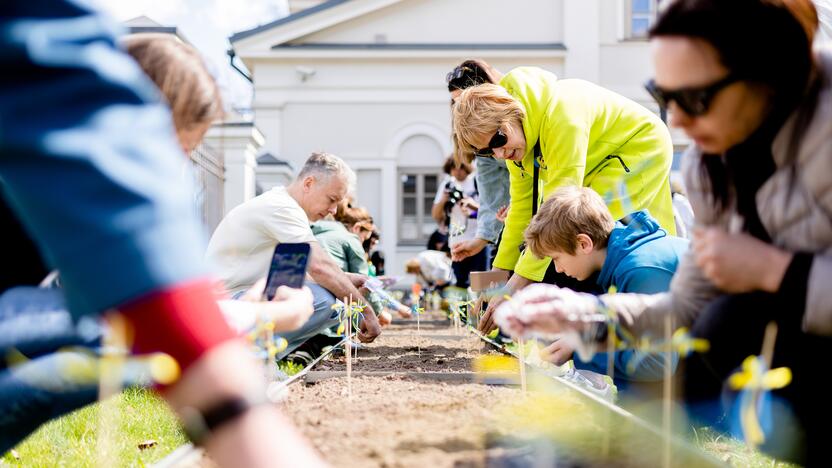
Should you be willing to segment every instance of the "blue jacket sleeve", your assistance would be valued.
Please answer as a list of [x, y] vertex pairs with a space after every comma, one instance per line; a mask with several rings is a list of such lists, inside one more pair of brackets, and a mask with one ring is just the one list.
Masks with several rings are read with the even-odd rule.
[[205, 275], [201, 254], [204, 244], [200, 224], [191, 206], [192, 181], [177, 174], [184, 157], [176, 142], [169, 112], [160, 102], [156, 90], [131, 59], [116, 48], [114, 28], [100, 16], [85, 9], [81, 2], [68, 0], [3, 1], [0, 5], [0, 68], [14, 72], [5, 73], [0, 88], [0, 175], [5, 183], [5, 196], [52, 266], [60, 269], [69, 307], [74, 314], [97, 313], [159, 289]]
[[[615, 352], [614, 361], [614, 376], [618, 379], [630, 381], [658, 381], [663, 379], [664, 373], [664, 355], [659, 353], [655, 354], [642, 352], [637, 350], [623, 350]], [[584, 362], [577, 358], [573, 361], [576, 369], [586, 369], [601, 374], [607, 374], [607, 353], [596, 353], [589, 362]], [[671, 360], [671, 372], [675, 372], [678, 361], [678, 353], [672, 353]]]
[[630, 270], [626, 272], [618, 283], [618, 287], [620, 291], [644, 294], [654, 294], [669, 291], [671, 282], [674, 272], [662, 268], [652, 267], [638, 267]]
[[510, 199], [509, 194], [509, 174], [504, 162], [488, 157], [478, 157], [476, 177], [478, 187], [480, 207], [477, 216], [477, 232], [476, 237], [495, 244], [503, 227], [503, 223], [496, 219], [496, 212], [503, 206], [508, 205]]

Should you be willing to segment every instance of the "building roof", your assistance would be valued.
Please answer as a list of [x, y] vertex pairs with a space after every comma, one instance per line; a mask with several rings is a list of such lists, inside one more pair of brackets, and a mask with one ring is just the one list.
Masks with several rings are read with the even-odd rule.
[[273, 28], [293, 22], [300, 19], [331, 8], [350, 1], [351, 0], [327, 0], [319, 5], [309, 8], [260, 26], [233, 34], [228, 40], [232, 43], [252, 36]]
[[290, 49], [299, 50], [303, 49], [308, 50], [432, 50], [566, 50], [564, 43], [308, 43], [290, 44], [286, 43], [273, 45], [271, 50], [283, 50]]
[[135, 18], [128, 20], [123, 23], [127, 29], [129, 34], [142, 33], [160, 33], [171, 34], [178, 37], [184, 42], [188, 43], [187, 39], [180, 33], [177, 27], [173, 26], [165, 26], [146, 16], [140, 16]]
[[257, 165], [283, 165], [289, 167], [291, 170], [292, 166], [288, 161], [277, 158], [273, 154], [269, 153], [265, 153], [257, 158]]

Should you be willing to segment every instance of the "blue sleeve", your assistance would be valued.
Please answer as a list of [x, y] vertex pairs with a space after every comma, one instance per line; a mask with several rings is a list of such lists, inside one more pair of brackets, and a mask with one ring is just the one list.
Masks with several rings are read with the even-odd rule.
[[509, 174], [504, 162], [488, 157], [479, 157], [477, 161], [477, 167], [476, 178], [478, 187], [480, 207], [477, 217], [477, 232], [476, 237], [495, 244], [504, 224], [495, 218], [497, 211], [503, 206], [508, 205], [510, 199], [509, 194]]
[[191, 206], [192, 180], [178, 176], [184, 156], [176, 143], [169, 111], [160, 103], [157, 92], [135, 63], [115, 46], [115, 28], [100, 16], [84, 8], [80, 0], [31, 0], [0, 2], [0, 68], [5, 70], [0, 87], [0, 175], [6, 184], [4, 195], [44, 254], [49, 265], [60, 269], [68, 303], [74, 314], [97, 313], [143, 295], [206, 274], [202, 262], [204, 240], [199, 222]]
[[669, 291], [672, 278], [674, 273], [663, 268], [651, 267], [640, 267], [631, 269], [624, 274], [622, 280], [618, 281], [617, 284], [620, 292], [648, 294], [654, 294]]
[[[656, 354], [646, 353], [635, 350], [622, 350], [614, 353], [614, 374], [616, 378], [632, 381], [658, 381], [663, 379], [664, 373], [664, 355], [660, 353]], [[601, 374], [607, 374], [607, 353], [596, 353], [589, 362], [584, 362], [576, 357], [574, 364], [577, 369], [586, 369]], [[678, 353], [672, 353], [671, 359], [672, 367], [671, 372], [675, 372], [678, 361]]]

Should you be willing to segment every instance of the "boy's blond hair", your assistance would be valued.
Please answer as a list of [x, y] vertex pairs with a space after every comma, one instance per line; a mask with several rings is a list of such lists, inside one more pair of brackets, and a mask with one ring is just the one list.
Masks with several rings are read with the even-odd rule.
[[577, 234], [585, 234], [592, 240], [595, 248], [602, 248], [606, 247], [610, 234], [615, 226], [615, 221], [603, 200], [595, 191], [586, 187], [569, 186], [559, 188], [542, 204], [526, 230], [525, 237], [527, 247], [538, 257], [546, 257], [554, 251], [574, 255], [577, 250]]
[[454, 157], [459, 161], [471, 162], [474, 158], [475, 149], [472, 141], [484, 135], [492, 136], [499, 128], [512, 123], [520, 125], [525, 117], [525, 111], [520, 103], [501, 86], [493, 84], [482, 84], [464, 90], [459, 96], [453, 109]]

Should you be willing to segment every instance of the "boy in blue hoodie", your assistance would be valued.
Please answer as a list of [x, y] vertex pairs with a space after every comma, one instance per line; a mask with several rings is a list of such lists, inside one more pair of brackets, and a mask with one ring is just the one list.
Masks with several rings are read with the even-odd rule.
[[[602, 198], [589, 187], [560, 187], [541, 207], [525, 232], [526, 246], [538, 257], [551, 256], [557, 271], [582, 281], [597, 273], [597, 285], [605, 292], [614, 287], [617, 292], [657, 293], [668, 290], [680, 259], [688, 248], [688, 240], [668, 235], [646, 211], [637, 211], [616, 223]], [[620, 391], [626, 389], [631, 382], [659, 381], [663, 378], [664, 360], [663, 355], [646, 353], [636, 350], [625, 350], [614, 353], [614, 380]], [[560, 340], [546, 348], [549, 360], [560, 366], [573, 357], [573, 350]], [[587, 363], [574, 356], [575, 368], [607, 374], [607, 353], [598, 353]], [[673, 361], [674, 370], [678, 359], [675, 355]]]

